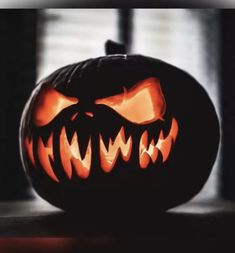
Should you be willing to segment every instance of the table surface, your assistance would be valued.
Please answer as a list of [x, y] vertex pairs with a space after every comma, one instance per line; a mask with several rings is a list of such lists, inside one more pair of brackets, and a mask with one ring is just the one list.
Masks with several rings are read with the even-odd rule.
[[[78, 235], [85, 232], [100, 233], [136, 233], [141, 232], [158, 235], [162, 237], [167, 236], [177, 237], [198, 236], [200, 237], [205, 236], [215, 238], [225, 234], [234, 238], [235, 234], [230, 235], [228, 231], [235, 229], [235, 203], [216, 199], [208, 199], [195, 201], [191, 201], [187, 203], [172, 209], [162, 214], [157, 214], [150, 222], [147, 217], [137, 220], [112, 222], [108, 224], [97, 219], [97, 222], [92, 221], [92, 225], [88, 220], [84, 221], [81, 217], [76, 217], [76, 215], [71, 215], [63, 211], [52, 206], [43, 200], [36, 197], [35, 199], [22, 201], [10, 201], [0, 202], [0, 236], [71, 236]], [[218, 231], [218, 225], [220, 229]]]
[[[161, 214], [156, 215], [153, 219], [149, 220], [145, 217], [142, 219], [107, 222], [97, 219], [97, 222], [86, 220], [80, 218], [62, 211], [37, 198], [32, 200], [22, 201], [0, 202], [0, 252], [8, 253], [21, 252], [32, 252], [32, 248], [27, 251], [28, 247], [32, 247], [34, 252], [79, 252], [82, 248], [82, 252], [152, 252], [152, 250], [163, 252], [170, 252], [178, 250], [182, 252], [205, 252], [216, 251], [225, 252], [226, 247], [233, 248], [235, 253], [235, 203], [214, 199], [192, 201]], [[27, 237], [27, 244], [22, 238], [20, 245], [16, 238]], [[48, 249], [48, 245], [57, 245], [55, 251]], [[57, 239], [51, 239], [51, 237], [57, 237]], [[6, 250], [6, 246], [11, 249]], [[7, 238], [6, 241], [2, 238]]]

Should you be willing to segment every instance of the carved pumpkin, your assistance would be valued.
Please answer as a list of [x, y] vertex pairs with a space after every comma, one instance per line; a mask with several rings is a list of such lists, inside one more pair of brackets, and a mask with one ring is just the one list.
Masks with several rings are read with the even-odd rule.
[[219, 137], [219, 131], [218, 120], [213, 106], [208, 96], [201, 86], [191, 77], [183, 71], [156, 59], [135, 55], [110, 55], [67, 66], [58, 70], [37, 85], [25, 107], [22, 117], [20, 143], [21, 153], [24, 166], [34, 187], [40, 195], [51, 203], [64, 209], [73, 210], [78, 210], [80, 214], [86, 214], [94, 211], [102, 213], [127, 212], [144, 212], [165, 210], [188, 200], [196, 194], [202, 187], [209, 175], [217, 152]]

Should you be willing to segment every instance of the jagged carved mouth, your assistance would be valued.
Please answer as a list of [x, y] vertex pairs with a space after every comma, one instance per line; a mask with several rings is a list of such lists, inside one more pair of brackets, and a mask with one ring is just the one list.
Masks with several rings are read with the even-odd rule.
[[[68, 140], [65, 127], [62, 127], [59, 137], [59, 151], [61, 164], [68, 178], [72, 179], [73, 167], [78, 177], [85, 179], [89, 177], [92, 165], [92, 156], [93, 152], [92, 147], [92, 138], [90, 137], [87, 144], [84, 155], [81, 155], [79, 139], [76, 130], [74, 133], [70, 142]], [[140, 169], [146, 169], [151, 163], [155, 164], [160, 153], [161, 153], [163, 163], [167, 161], [178, 134], [178, 125], [177, 121], [174, 117], [172, 120], [170, 129], [168, 135], [164, 136], [163, 131], [153, 139], [149, 140], [148, 130], [145, 130], [142, 134], [139, 140], [139, 148], [138, 161]], [[119, 156], [127, 163], [131, 159], [133, 151], [133, 138], [131, 135], [127, 137], [125, 135], [125, 130], [123, 125], [114, 139], [109, 138], [109, 142], [106, 146], [101, 133], [98, 137], [99, 141], [99, 148], [100, 166], [103, 171], [107, 173], [111, 172], [115, 167], [116, 162]], [[25, 145], [27, 154], [33, 166], [37, 168], [38, 162], [50, 178], [55, 181], [60, 182], [54, 171], [55, 161], [53, 147], [54, 137], [52, 132], [45, 144], [40, 136], [36, 141], [31, 137], [27, 136], [25, 140]], [[36, 154], [38, 158], [36, 163], [35, 154]]]

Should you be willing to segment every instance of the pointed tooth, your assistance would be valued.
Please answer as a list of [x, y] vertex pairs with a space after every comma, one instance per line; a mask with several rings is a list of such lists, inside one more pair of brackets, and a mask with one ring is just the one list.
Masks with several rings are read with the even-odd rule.
[[127, 127], [125, 128], [124, 126], [124, 132], [126, 140], [133, 134], [133, 130], [131, 128]]
[[148, 132], [148, 146], [152, 144], [152, 142], [155, 142], [156, 134], [156, 132], [151, 130], [149, 131]]
[[70, 127], [66, 126], [63, 126], [64, 131], [68, 142], [70, 144], [72, 140], [74, 133], [74, 129], [73, 131]]
[[140, 166], [142, 169], [146, 169], [148, 166], [150, 161], [150, 157], [147, 152], [144, 152], [140, 155], [139, 160]]
[[127, 141], [125, 145], [125, 147], [121, 147], [120, 149], [122, 156], [123, 160], [127, 162], [128, 161], [129, 161], [132, 151], [132, 147], [133, 143], [132, 136], [130, 136]]
[[178, 124], [174, 117], [172, 120], [171, 127], [169, 131], [168, 135], [164, 140], [164, 136], [162, 135], [161, 137], [161, 132], [159, 138], [159, 139], [156, 145], [156, 146], [160, 151], [162, 155], [163, 159], [163, 162], [165, 162], [169, 156], [172, 146], [175, 141], [178, 134]]
[[133, 140], [131, 135], [130, 137], [129, 135], [129, 137], [126, 143], [129, 147], [130, 151], [129, 151], [131, 154], [132, 148]]
[[147, 165], [148, 167], [150, 161], [150, 157], [148, 153], [145, 151], [147, 151], [148, 139], [148, 133], [146, 129], [141, 136], [139, 146], [139, 163], [141, 168], [143, 169], [147, 168]]
[[171, 128], [169, 134], [172, 138], [174, 143], [175, 143], [178, 133], [179, 127], [178, 129], [178, 124], [175, 118], [174, 119], [173, 117], [172, 122]]
[[72, 175], [72, 169], [70, 161], [71, 154], [70, 151], [70, 145], [67, 138], [65, 127], [63, 127], [60, 134], [60, 152], [61, 162], [65, 172], [68, 178], [71, 179]]
[[128, 161], [130, 157], [132, 149], [132, 137], [129, 137], [127, 141], [126, 142], [124, 127], [121, 127], [118, 133], [115, 137], [114, 140], [109, 139], [109, 144], [107, 148], [105, 146], [103, 141], [103, 137], [104, 136], [100, 135], [100, 157], [101, 165], [102, 169], [106, 172], [110, 172], [113, 168], [115, 165], [119, 155], [121, 154], [122, 157], [124, 161]]
[[100, 135], [102, 139], [104, 145], [107, 151], [109, 147], [110, 137], [106, 135], [108, 134], [103, 133], [101, 134], [100, 132]]
[[164, 135], [162, 130], [161, 130], [159, 135], [159, 139], [163, 140], [164, 139]]
[[110, 129], [111, 128], [108, 129], [109, 135], [108, 133], [108, 138], [111, 138], [113, 142], [115, 141], [116, 137], [119, 133], [121, 129], [120, 126], [116, 125], [115, 126]]
[[106, 147], [103, 140], [101, 133], [99, 136], [100, 150], [100, 160], [101, 166], [104, 171], [108, 173], [109, 172], [111, 171], [114, 165], [113, 160], [114, 159], [108, 159], [109, 146], [107, 149]]
[[158, 154], [158, 150], [156, 146], [155, 145], [154, 139], [153, 138], [149, 146], [147, 151], [146, 151], [149, 155], [153, 163], [157, 160]]
[[50, 135], [51, 137], [50, 136], [48, 140], [48, 144], [46, 147], [44, 144], [41, 137], [39, 137], [38, 142], [38, 155], [40, 163], [42, 166], [44, 170], [48, 175], [50, 178], [57, 182], [59, 182], [58, 178], [56, 176], [52, 167], [53, 155], [52, 139], [52, 135]]
[[85, 131], [79, 131], [79, 130], [76, 132], [77, 136], [77, 143], [82, 160], [85, 157], [88, 144], [89, 140], [89, 137], [90, 139], [88, 132], [84, 130]]
[[75, 158], [76, 159], [81, 159], [80, 149], [79, 145], [78, 136], [76, 132], [75, 132], [71, 143], [69, 149], [70, 147], [70, 156]]
[[155, 144], [155, 142], [153, 138], [152, 137], [151, 141], [148, 141], [148, 133], [146, 130], [142, 135], [140, 139], [139, 154], [139, 159], [140, 167], [143, 168], [147, 168], [148, 164], [149, 166], [150, 158], [154, 164], [155, 163], [157, 159], [158, 155], [158, 150]]
[[99, 139], [100, 147], [100, 151], [104, 152], [103, 151], [103, 150], [107, 151], [108, 148], [106, 147], [104, 142], [103, 137], [100, 133], [99, 135]]
[[44, 145], [45, 146], [46, 146], [51, 135], [51, 132], [47, 132], [45, 133], [44, 131], [43, 135], [40, 136], [42, 137], [40, 137]]
[[159, 152], [158, 148], [154, 146], [153, 151], [151, 157], [153, 163], [155, 163], [158, 157], [158, 152]]
[[78, 176], [79, 176], [84, 179], [88, 177], [90, 172], [91, 160], [91, 140], [89, 137], [89, 140], [85, 148], [85, 152], [84, 157], [81, 157], [81, 153], [79, 145], [78, 136], [76, 132], [74, 134], [71, 143], [69, 145], [66, 135], [65, 129], [63, 127], [61, 132], [60, 139], [60, 149], [61, 161], [66, 174], [70, 180], [72, 176], [73, 167], [74, 168]]
[[73, 156], [71, 161], [76, 171], [77, 175], [84, 179], [88, 177], [90, 173], [91, 161], [92, 152], [91, 147], [91, 139], [90, 137], [87, 146], [85, 155], [83, 159], [81, 159], [81, 157], [77, 159], [76, 160]]
[[139, 160], [140, 158], [143, 153], [147, 148], [147, 140], [148, 136], [147, 135], [147, 131], [144, 131], [141, 136], [140, 138], [139, 145]]
[[112, 139], [112, 143], [116, 142], [118, 138], [120, 141], [120, 138], [122, 142], [125, 143], [126, 142], [125, 139], [125, 133], [123, 125], [120, 129], [119, 127], [119, 132], [118, 130], [116, 134]]
[[121, 137], [123, 142], [125, 142], [126, 138], [125, 134], [124, 127], [122, 126], [119, 132], [119, 133]]
[[153, 138], [150, 143], [151, 146], [155, 146], [155, 142]]
[[147, 130], [145, 130], [142, 135], [141, 138], [141, 143], [145, 148], [146, 149], [147, 149], [148, 143], [148, 134]]
[[169, 135], [171, 127], [171, 120], [166, 120], [164, 124], [162, 129], [163, 131], [164, 136], [167, 137]]
[[172, 139], [169, 135], [167, 138], [163, 140], [159, 140], [156, 146], [160, 151], [162, 155], [163, 159], [163, 161], [164, 163], [167, 159], [170, 153], [172, 145]]
[[28, 135], [25, 139], [24, 146], [25, 144], [25, 148], [27, 152], [29, 158], [34, 167], [36, 167], [35, 162], [33, 150], [33, 139], [32, 137], [28, 137]]

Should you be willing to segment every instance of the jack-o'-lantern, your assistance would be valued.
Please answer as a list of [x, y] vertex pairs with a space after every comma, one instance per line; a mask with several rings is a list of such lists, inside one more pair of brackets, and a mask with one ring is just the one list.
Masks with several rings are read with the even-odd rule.
[[190, 199], [200, 190], [207, 179], [211, 170], [217, 152], [219, 137], [219, 131], [218, 120], [213, 106], [208, 96], [204, 90], [191, 76], [179, 69], [161, 61], [151, 58], [138, 55], [124, 55], [120, 54], [91, 59], [64, 67], [58, 70], [37, 85], [26, 105], [22, 117], [20, 132], [20, 145], [22, 158], [25, 169], [35, 189], [44, 199], [61, 208], [69, 210], [75, 210], [82, 215], [94, 212], [98, 213], [133, 212], [144, 212], [165, 210]]

